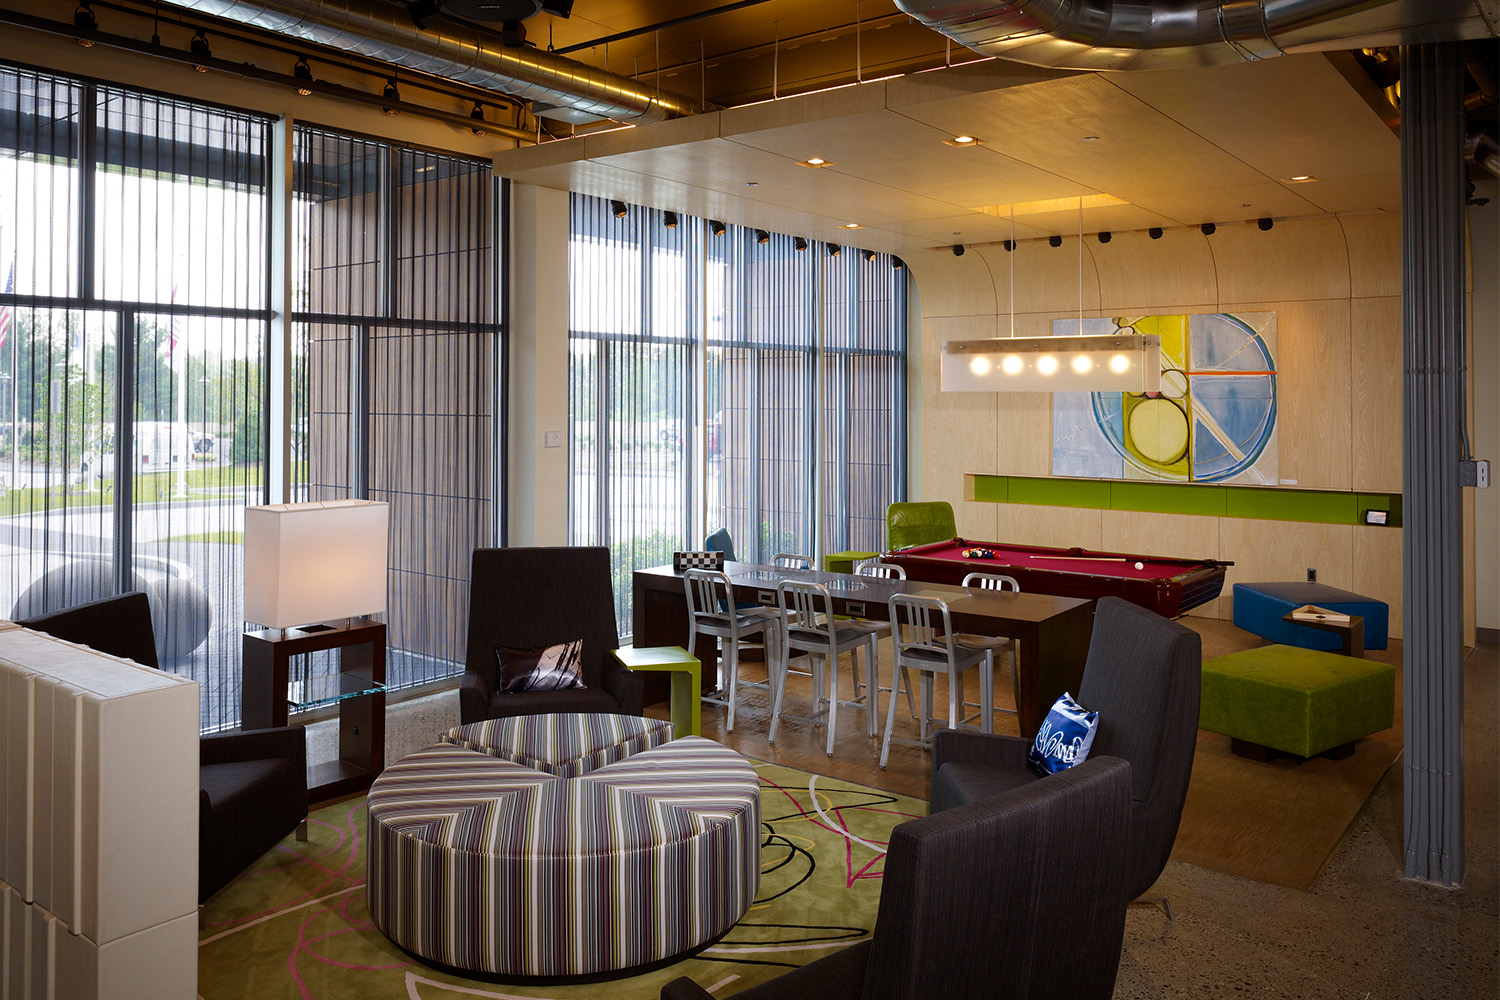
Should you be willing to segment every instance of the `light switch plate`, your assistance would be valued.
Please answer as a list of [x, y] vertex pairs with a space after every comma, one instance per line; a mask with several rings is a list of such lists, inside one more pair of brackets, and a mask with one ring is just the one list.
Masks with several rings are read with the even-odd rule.
[[560, 431], [548, 431], [544, 433], [544, 448], [558, 448], [562, 446], [562, 436]]

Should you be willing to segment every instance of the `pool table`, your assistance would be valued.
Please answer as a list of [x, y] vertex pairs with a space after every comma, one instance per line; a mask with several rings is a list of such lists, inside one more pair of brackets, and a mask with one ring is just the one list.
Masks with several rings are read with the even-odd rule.
[[[1221, 595], [1226, 569], [1233, 562], [1159, 557], [1121, 553], [985, 542], [956, 538], [881, 554], [881, 561], [902, 566], [909, 580], [958, 585], [970, 571], [1014, 576], [1023, 592], [1095, 599], [1104, 596], [1117, 596], [1172, 619]], [[965, 556], [978, 548], [993, 553], [992, 559]]]

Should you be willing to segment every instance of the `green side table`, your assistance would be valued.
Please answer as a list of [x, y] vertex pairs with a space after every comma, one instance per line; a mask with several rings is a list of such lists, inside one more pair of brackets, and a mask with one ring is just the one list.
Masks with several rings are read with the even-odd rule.
[[614, 656], [625, 667], [633, 671], [671, 671], [670, 710], [675, 736], [701, 735], [701, 704], [699, 694], [701, 682], [701, 664], [698, 658], [690, 654], [682, 646], [661, 646], [657, 647], [627, 647], [614, 650]]
[[880, 553], [857, 551], [845, 551], [825, 554], [823, 562], [825, 571], [848, 574], [853, 573], [855, 563], [876, 557]]

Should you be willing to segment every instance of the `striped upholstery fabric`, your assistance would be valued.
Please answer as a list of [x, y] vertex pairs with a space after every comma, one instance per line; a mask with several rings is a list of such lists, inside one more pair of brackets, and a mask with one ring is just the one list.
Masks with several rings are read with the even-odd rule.
[[758, 778], [747, 759], [713, 741], [690, 737], [670, 742], [671, 723], [614, 715], [557, 715], [501, 719], [458, 728], [438, 744], [411, 754], [386, 770], [370, 790], [366, 896], [373, 920], [398, 946], [434, 962], [490, 974], [525, 976], [579, 975], [625, 969], [671, 957], [712, 939], [737, 922], [754, 899], [760, 875]]

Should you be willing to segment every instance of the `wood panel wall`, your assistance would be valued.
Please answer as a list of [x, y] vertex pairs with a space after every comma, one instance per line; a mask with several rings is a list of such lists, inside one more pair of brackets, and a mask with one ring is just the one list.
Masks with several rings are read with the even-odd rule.
[[[1226, 582], [1304, 579], [1307, 568], [1317, 568], [1319, 581], [1387, 601], [1394, 638], [1403, 626], [1401, 529], [976, 502], [965, 497], [965, 473], [1050, 476], [1052, 444], [1051, 393], [942, 393], [938, 385], [942, 341], [993, 335], [1047, 335], [1054, 318], [1180, 313], [1274, 311], [1278, 318], [1280, 476], [1284, 485], [1326, 490], [1397, 492], [1401, 489], [1402, 406], [1399, 215], [1376, 213], [1348, 217], [1283, 221], [1264, 233], [1253, 223], [1219, 226], [1213, 237], [1189, 228], [1171, 229], [1156, 241], [1144, 233], [1118, 234], [1106, 245], [1087, 235], [1071, 237], [1054, 249], [1045, 241], [1025, 241], [1009, 254], [1000, 246], [972, 248], [960, 259], [945, 250], [909, 256], [921, 308], [920, 468], [913, 471], [913, 490], [923, 499], [951, 501], [964, 535], [1021, 543], [1085, 546], [1234, 561]], [[1233, 617], [1228, 596], [1193, 612], [1211, 617]], [[1473, 643], [1473, 578], [1466, 589], [1465, 643]]]

